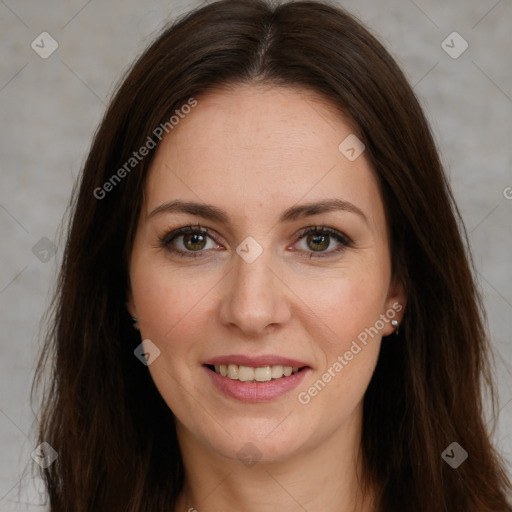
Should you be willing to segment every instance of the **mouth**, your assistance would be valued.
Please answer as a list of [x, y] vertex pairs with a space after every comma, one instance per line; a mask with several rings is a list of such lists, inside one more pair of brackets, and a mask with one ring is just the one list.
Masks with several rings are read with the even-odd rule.
[[262, 383], [271, 381], [275, 381], [292, 376], [308, 368], [308, 366], [302, 366], [270, 365], [256, 367], [233, 364], [223, 364], [215, 365], [206, 363], [205, 367], [223, 377], [226, 377], [232, 380], [249, 383]]
[[281, 356], [269, 354], [256, 356], [239, 355], [232, 354], [212, 358], [205, 361], [202, 366], [209, 377], [210, 381], [219, 392], [227, 398], [248, 403], [255, 403], [264, 402], [288, 396], [300, 383], [313, 368], [302, 361]]

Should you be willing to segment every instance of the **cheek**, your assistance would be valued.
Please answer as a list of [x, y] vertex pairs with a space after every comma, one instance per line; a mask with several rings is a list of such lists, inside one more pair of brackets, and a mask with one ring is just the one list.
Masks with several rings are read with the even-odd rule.
[[380, 351], [381, 333], [374, 327], [380, 316], [385, 296], [381, 288], [377, 286], [375, 280], [348, 279], [339, 281], [337, 291], [330, 294], [323, 304], [317, 306], [318, 317], [312, 330], [316, 328], [315, 347], [322, 352], [322, 357], [314, 375], [300, 387], [297, 398], [310, 418], [324, 418], [323, 428], [331, 429], [344, 422], [361, 403], [374, 371]]
[[386, 297], [387, 288], [384, 283], [380, 283], [381, 276], [376, 276], [372, 279], [370, 275], [365, 278], [361, 276], [359, 279], [354, 278], [347, 282], [342, 294], [338, 297], [338, 314], [336, 318], [338, 323], [337, 327], [340, 331], [345, 333], [351, 339], [357, 338], [361, 332], [375, 325], [381, 313]]
[[[301, 292], [305, 298], [304, 316], [307, 308], [315, 314], [310, 316], [309, 332], [321, 354], [316, 373], [300, 390], [305, 393], [299, 401], [303, 404], [310, 399], [311, 412], [322, 416], [324, 408], [330, 411], [330, 422], [336, 424], [352, 411], [362, 399], [372, 376], [380, 350], [382, 322], [380, 320], [388, 289], [388, 273], [385, 264], [366, 260], [365, 265], [352, 265], [324, 279], [316, 280], [316, 287], [309, 287], [309, 295], [305, 295], [305, 288]], [[337, 404], [333, 410], [332, 404]]]
[[304, 310], [301, 314], [303, 318], [311, 317], [311, 323], [316, 325], [317, 333], [311, 332], [312, 337], [319, 341], [322, 337], [327, 352], [338, 351], [344, 351], [345, 347], [362, 332], [366, 329], [374, 326], [383, 310], [388, 290], [387, 271], [380, 265], [367, 264], [359, 269], [355, 267], [349, 267], [315, 280], [313, 287], [307, 278], [295, 282], [295, 288], [297, 296], [301, 297]]
[[209, 317], [206, 310], [208, 302], [208, 292], [212, 287], [207, 280], [183, 272], [178, 273], [167, 267], [151, 265], [150, 261], [140, 263], [132, 267], [132, 290], [140, 320], [141, 339], [150, 339], [160, 349], [160, 356], [148, 368], [157, 387], [170, 408], [176, 413], [186, 414], [186, 409], [194, 406], [194, 402], [190, 400], [190, 393], [183, 393], [183, 386], [196, 396], [200, 396], [200, 390], [195, 389], [196, 384], [193, 376], [199, 360], [202, 343], [208, 331], [207, 321]]
[[[208, 280], [198, 278], [197, 274], [185, 272], [176, 272], [165, 266], [155, 266], [154, 262], [142, 260], [132, 267], [132, 291], [140, 320], [141, 333], [144, 337], [153, 338], [166, 345], [174, 338], [177, 331], [183, 330], [183, 326], [187, 327], [188, 338], [193, 339], [194, 331], [197, 327], [197, 321], [201, 316], [202, 309], [207, 298], [208, 291], [215, 283], [210, 284]], [[186, 343], [186, 337], [181, 341]]]

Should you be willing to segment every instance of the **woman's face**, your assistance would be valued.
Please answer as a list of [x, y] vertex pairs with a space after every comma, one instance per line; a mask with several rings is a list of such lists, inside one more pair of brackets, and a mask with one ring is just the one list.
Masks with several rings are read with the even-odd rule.
[[384, 209], [374, 174], [353, 135], [355, 129], [331, 107], [307, 90], [261, 86], [240, 86], [230, 90], [221, 89], [199, 98], [196, 107], [164, 138], [151, 165], [130, 264], [131, 293], [128, 308], [137, 317], [153, 380], [176, 418], [180, 444], [200, 445], [204, 451], [233, 458], [283, 460], [315, 448], [330, 437], [360, 430], [363, 397], [376, 364], [382, 337], [393, 332], [391, 318], [400, 319], [404, 298], [400, 287], [391, 284], [389, 244]]

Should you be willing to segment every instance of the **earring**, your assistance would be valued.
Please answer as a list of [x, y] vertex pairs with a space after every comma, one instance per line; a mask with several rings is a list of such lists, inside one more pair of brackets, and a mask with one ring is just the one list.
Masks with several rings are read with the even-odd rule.
[[391, 321], [391, 325], [395, 328], [395, 335], [397, 335], [399, 334], [399, 330], [400, 324], [398, 320], [394, 319]]
[[137, 330], [139, 329], [137, 325], [136, 325], [138, 321], [138, 318], [131, 316], [130, 315], [130, 319], [132, 323], [132, 327]]

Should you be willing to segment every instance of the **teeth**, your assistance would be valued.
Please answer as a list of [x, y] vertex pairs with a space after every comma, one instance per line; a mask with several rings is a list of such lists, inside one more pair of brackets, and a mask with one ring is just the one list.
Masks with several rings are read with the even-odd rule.
[[271, 376], [271, 369], [270, 365], [265, 367], [261, 367], [255, 368], [254, 373], [254, 379], [259, 382], [261, 382], [270, 381], [272, 377]]
[[277, 378], [281, 378], [283, 375], [283, 366], [281, 365], [271, 366], [271, 377], [275, 379]]
[[250, 381], [254, 380], [255, 374], [254, 368], [249, 367], [245, 366], [239, 366], [238, 375], [238, 379], [243, 382]]
[[239, 374], [239, 368], [237, 365], [231, 364], [229, 364], [227, 370], [227, 375], [230, 379], [234, 379], [238, 380]]
[[215, 365], [214, 368], [216, 373], [234, 380], [238, 380], [244, 382], [256, 381], [257, 382], [266, 382], [271, 380], [289, 376], [298, 372], [299, 368], [297, 367], [285, 366], [280, 365], [259, 367], [255, 368], [241, 365], [230, 364], [228, 365]]

